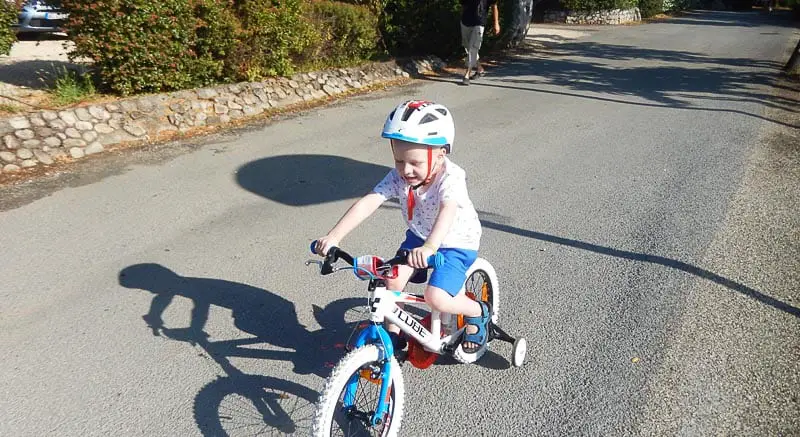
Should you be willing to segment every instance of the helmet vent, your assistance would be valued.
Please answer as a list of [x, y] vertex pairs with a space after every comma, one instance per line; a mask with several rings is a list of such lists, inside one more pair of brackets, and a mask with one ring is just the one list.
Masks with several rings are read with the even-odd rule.
[[407, 107], [403, 115], [402, 120], [403, 122], [408, 121], [408, 120], [410, 116], [417, 108], [413, 107]]
[[436, 112], [437, 111], [443, 115], [443, 116], [447, 116], [447, 110], [443, 108], [436, 108]]
[[439, 119], [433, 115], [429, 113], [427, 114], [426, 114], [420, 122], [419, 124], [423, 124], [431, 122], [436, 121]]

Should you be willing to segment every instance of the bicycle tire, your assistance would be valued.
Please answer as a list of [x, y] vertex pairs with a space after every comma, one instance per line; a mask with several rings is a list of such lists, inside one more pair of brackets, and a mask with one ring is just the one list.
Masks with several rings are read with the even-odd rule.
[[[467, 277], [462, 291], [466, 293], [470, 298], [491, 304], [491, 323], [497, 323], [499, 318], [499, 309], [500, 303], [498, 282], [496, 272], [489, 262], [479, 257], [469, 269], [467, 273]], [[488, 349], [488, 344], [473, 354], [465, 353], [459, 343], [452, 356], [459, 362], [466, 364], [474, 363], [482, 357]], [[479, 289], [475, 288], [471, 282], [475, 282], [479, 277], [483, 282]], [[459, 316], [458, 321], [458, 327], [460, 328], [464, 326], [463, 316]]]
[[[388, 418], [379, 429], [365, 426], [361, 420], [349, 420], [343, 416], [342, 399], [345, 387], [352, 376], [359, 374], [361, 369], [371, 364], [378, 364], [382, 353], [376, 345], [366, 345], [356, 349], [345, 355], [333, 370], [327, 380], [318, 402], [312, 426], [312, 437], [326, 437], [342, 435], [353, 436], [364, 435], [386, 437], [396, 437], [400, 428], [404, 407], [404, 384], [400, 366], [393, 355], [390, 359], [391, 382], [390, 405], [388, 413]], [[356, 399], [370, 397], [360, 393], [363, 389], [365, 393], [370, 389], [379, 390], [381, 385], [359, 375], [359, 384]], [[334, 433], [337, 426], [343, 431], [342, 427], [348, 426], [347, 434]], [[371, 403], [376, 404], [379, 396], [376, 394], [373, 399], [367, 399], [367, 404]], [[374, 411], [377, 405], [368, 406], [366, 412]]]
[[500, 293], [498, 280], [496, 272], [493, 266], [486, 260], [482, 258], [478, 258], [470, 267], [466, 274], [466, 280], [462, 288], [462, 292], [476, 291], [469, 289], [469, 283], [471, 278], [477, 274], [483, 275], [486, 279], [489, 285], [489, 298], [485, 301], [491, 304], [492, 316], [492, 323], [498, 323], [499, 318], [500, 300]]

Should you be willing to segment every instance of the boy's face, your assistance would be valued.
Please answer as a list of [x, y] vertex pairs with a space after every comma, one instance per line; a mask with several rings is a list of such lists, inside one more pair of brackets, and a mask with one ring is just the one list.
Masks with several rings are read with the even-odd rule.
[[[391, 141], [395, 164], [396, 169], [408, 184], [413, 186], [424, 182], [428, 171], [428, 148], [423, 145], [392, 139]], [[444, 148], [433, 148], [431, 168], [432, 174], [440, 164], [444, 156]]]

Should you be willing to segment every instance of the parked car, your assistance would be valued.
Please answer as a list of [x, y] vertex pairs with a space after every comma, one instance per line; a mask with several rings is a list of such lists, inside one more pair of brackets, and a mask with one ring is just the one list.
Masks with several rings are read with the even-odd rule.
[[19, 14], [19, 22], [11, 27], [18, 33], [41, 33], [62, 32], [64, 23], [68, 15], [61, 8], [60, 1], [56, 0], [50, 0], [46, 1], [38, 0], [27, 0], [23, 6]]

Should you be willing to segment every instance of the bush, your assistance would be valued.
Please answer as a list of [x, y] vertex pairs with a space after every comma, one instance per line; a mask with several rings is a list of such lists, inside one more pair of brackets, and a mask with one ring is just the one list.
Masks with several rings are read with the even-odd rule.
[[639, 0], [639, 7], [642, 18], [648, 18], [663, 13], [664, 9], [664, 0]]
[[197, 43], [198, 38], [196, 32], [209, 27], [198, 26], [194, 6], [207, 3], [188, 0], [163, 0], [155, 2], [148, 0], [64, 0], [63, 5], [70, 14], [67, 27], [76, 46], [71, 57], [86, 57], [92, 60], [102, 86], [122, 95], [143, 92], [156, 92], [180, 89], [208, 84], [216, 80], [222, 69], [222, 61], [213, 57], [214, 50]]
[[637, 0], [562, 0], [565, 9], [575, 11], [589, 11], [587, 12], [603, 10], [624, 9], [629, 9], [637, 6]]
[[316, 50], [320, 45], [321, 36], [303, 15], [302, 0], [246, 0], [238, 2], [236, 13], [241, 21], [241, 30], [237, 47], [227, 61], [237, 79], [255, 80], [267, 76], [292, 74], [297, 66], [311, 61], [316, 56]]
[[16, 24], [18, 21], [18, 11], [15, 4], [12, 4], [4, 0], [0, 1], [0, 54], [4, 55], [8, 55], [12, 46], [16, 41], [16, 37], [15, 33], [11, 27], [12, 24]]
[[323, 0], [311, 2], [308, 9], [308, 15], [321, 35], [320, 47], [318, 49], [320, 59], [324, 59], [327, 66], [343, 66], [350, 65], [372, 58], [376, 53], [379, 41], [377, 15], [367, 7], [332, 1]]
[[459, 24], [460, 20], [461, 8], [459, 0], [388, 0], [385, 7], [384, 16], [381, 20], [381, 32], [386, 49], [393, 55], [398, 56], [423, 55], [433, 54], [443, 57], [449, 57], [460, 51], [461, 47]]

